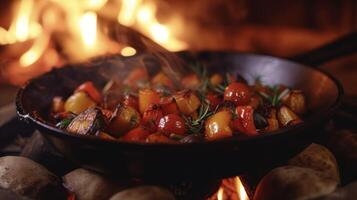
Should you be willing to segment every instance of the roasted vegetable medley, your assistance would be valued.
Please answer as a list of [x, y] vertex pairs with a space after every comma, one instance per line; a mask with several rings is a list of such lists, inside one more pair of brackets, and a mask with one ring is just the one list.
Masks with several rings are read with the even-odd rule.
[[198, 64], [193, 64], [191, 73], [185, 76], [180, 83], [175, 83], [161, 71], [150, 76], [145, 67], [139, 67], [132, 70], [124, 80], [110, 79], [103, 88], [98, 88], [90, 81], [85, 82], [78, 86], [68, 98], [59, 96], [53, 98], [50, 117], [57, 123], [57, 127], [65, 130], [71, 134], [75, 134], [97, 136], [103, 139], [133, 142], [162, 143], [186, 143], [206, 140], [211, 141], [238, 135], [254, 136], [302, 123], [302, 117], [306, 111], [306, 100], [302, 91], [290, 88], [283, 85], [268, 86], [264, 85], [257, 79], [253, 85], [249, 85], [241, 76], [233, 74], [209, 73], [206, 68]]

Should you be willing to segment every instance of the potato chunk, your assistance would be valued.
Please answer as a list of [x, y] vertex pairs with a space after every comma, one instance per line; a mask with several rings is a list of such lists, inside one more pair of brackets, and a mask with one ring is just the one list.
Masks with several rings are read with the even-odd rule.
[[218, 112], [210, 117], [209, 117], [205, 123], [205, 136], [207, 140], [214, 140], [232, 136], [232, 130], [230, 127], [230, 122], [232, 118], [232, 113], [227, 110], [223, 110]]
[[174, 98], [180, 111], [185, 114], [188, 115], [192, 113], [198, 109], [201, 104], [201, 103], [199, 99], [196, 95], [195, 93], [190, 90], [184, 90], [177, 92], [174, 96]]
[[76, 92], [66, 100], [64, 107], [65, 111], [70, 112], [74, 112], [72, 113], [78, 114], [82, 112], [91, 107], [93, 107], [97, 104], [84, 92]]

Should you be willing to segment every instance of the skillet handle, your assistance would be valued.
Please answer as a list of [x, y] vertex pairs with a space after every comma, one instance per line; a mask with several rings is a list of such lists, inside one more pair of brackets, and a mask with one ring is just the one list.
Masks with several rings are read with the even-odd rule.
[[291, 60], [314, 67], [316, 67], [323, 63], [334, 59], [339, 57], [348, 55], [357, 52], [357, 32], [353, 32], [349, 34], [341, 37], [334, 41], [305, 53], [292, 57]]

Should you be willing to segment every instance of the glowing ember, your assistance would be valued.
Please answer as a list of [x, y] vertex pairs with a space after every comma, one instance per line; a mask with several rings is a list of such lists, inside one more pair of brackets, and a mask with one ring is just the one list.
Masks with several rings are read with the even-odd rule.
[[97, 34], [97, 17], [96, 13], [92, 12], [85, 12], [81, 17], [79, 23], [81, 33], [81, 37], [83, 41], [86, 46], [87, 47], [91, 49], [92, 48], [95, 46]]

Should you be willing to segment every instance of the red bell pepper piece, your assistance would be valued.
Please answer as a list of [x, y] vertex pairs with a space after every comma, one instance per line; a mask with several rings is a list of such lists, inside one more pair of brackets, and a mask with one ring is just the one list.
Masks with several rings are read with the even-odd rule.
[[254, 122], [253, 114], [254, 110], [251, 106], [237, 106], [236, 109], [237, 118], [236, 119], [232, 121], [232, 125], [233, 129], [246, 134], [249, 135], [256, 135], [257, 133], [256, 128]]
[[79, 86], [78, 86], [75, 92], [79, 92], [82, 91], [88, 94], [90, 98], [92, 98], [95, 102], [100, 103], [102, 99], [102, 96], [100, 92], [99, 92], [91, 81], [88, 81], [83, 83]]

